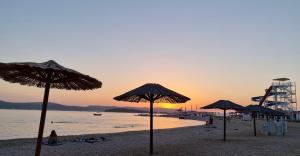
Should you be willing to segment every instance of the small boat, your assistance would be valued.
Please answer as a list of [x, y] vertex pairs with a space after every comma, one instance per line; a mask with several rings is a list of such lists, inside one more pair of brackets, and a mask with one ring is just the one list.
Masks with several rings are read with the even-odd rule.
[[178, 118], [181, 119], [191, 119], [191, 115], [186, 113], [183, 113], [179, 115]]
[[99, 113], [95, 113], [92, 115], [97, 116], [101, 116], [103, 114]]
[[136, 116], [151, 116], [147, 113], [139, 113], [141, 114], [137, 114]]

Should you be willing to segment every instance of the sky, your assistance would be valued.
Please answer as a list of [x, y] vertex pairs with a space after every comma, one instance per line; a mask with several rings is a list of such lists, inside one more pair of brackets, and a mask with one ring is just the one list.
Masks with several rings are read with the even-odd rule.
[[[249, 0], [245, 1], [235, 0], [108, 0], [91, 0], [87, 1], [71, 0], [53, 0], [49, 1], [41, 0], [0, 0], [0, 62], [44, 62], [51, 59], [66, 67], [73, 69], [96, 78], [103, 82], [102, 88], [91, 91], [71, 91], [52, 89], [50, 93], [50, 101], [71, 105], [95, 105], [136, 106], [147, 107], [147, 103], [130, 103], [114, 101], [114, 97], [147, 83], [157, 83], [191, 98], [186, 104], [180, 105], [157, 104], [157, 106], [175, 108], [195, 106], [200, 107], [220, 99], [228, 99], [243, 105], [253, 104], [250, 99], [253, 96], [263, 95], [274, 78], [287, 77], [296, 82], [300, 82], [299, 62], [300, 54], [300, 0]], [[42, 101], [44, 89], [13, 84], [0, 80], [0, 100], [20, 102], [29, 101]]]

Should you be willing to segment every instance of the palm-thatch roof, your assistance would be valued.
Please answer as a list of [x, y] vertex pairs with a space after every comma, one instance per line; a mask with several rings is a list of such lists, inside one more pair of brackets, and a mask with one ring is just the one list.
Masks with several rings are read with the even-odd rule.
[[120, 101], [139, 102], [153, 101], [155, 103], [183, 103], [191, 99], [187, 97], [176, 92], [166, 88], [159, 84], [149, 83], [146, 84], [130, 91], [114, 98], [116, 100]]
[[153, 153], [153, 103], [183, 103], [189, 100], [190, 100], [190, 98], [175, 92], [160, 85], [160, 84], [149, 83], [144, 85], [130, 91], [114, 98], [114, 99], [119, 101], [140, 102], [144, 102], [149, 101], [150, 103], [150, 145], [149, 143], [150, 155], [154, 154]]
[[285, 113], [280, 111], [277, 111], [272, 109], [257, 105], [249, 105], [246, 107], [246, 111], [248, 111], [252, 112], [265, 114], [270, 115], [275, 115], [280, 116], [285, 115]]
[[40, 63], [27, 62], [17, 63], [0, 63], [0, 78], [1, 78], [12, 83], [18, 83], [24, 85], [34, 86], [42, 88], [46, 87], [46, 83], [51, 83], [50, 87], [59, 89], [76, 90], [88, 90], [98, 88], [100, 88], [102, 84], [100, 81], [87, 75], [82, 74], [76, 71], [62, 66], [52, 60], [46, 62]]
[[202, 107], [202, 109], [215, 109], [230, 110], [235, 110], [240, 111], [245, 109], [246, 108], [242, 106], [232, 102], [228, 100], [220, 100], [218, 101], [217, 101], [213, 103], [206, 106]]
[[217, 101], [209, 105], [202, 107], [202, 109], [220, 109], [224, 110], [224, 115], [223, 113], [224, 118], [223, 119], [224, 127], [223, 140], [226, 141], [226, 110], [232, 110], [241, 111], [245, 109], [243, 106], [239, 105], [228, 100], [220, 100], [218, 101]]

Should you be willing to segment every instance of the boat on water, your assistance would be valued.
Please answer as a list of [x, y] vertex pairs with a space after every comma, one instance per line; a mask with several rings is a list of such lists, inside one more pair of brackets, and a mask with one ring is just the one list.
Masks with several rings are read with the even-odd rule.
[[150, 114], [148, 113], [142, 113], [135, 115], [136, 116], [150, 116]]
[[101, 116], [103, 114], [99, 113], [95, 113], [92, 115], [97, 116]]
[[191, 119], [191, 116], [184, 114], [183, 115], [179, 115], [178, 118], [181, 119]]

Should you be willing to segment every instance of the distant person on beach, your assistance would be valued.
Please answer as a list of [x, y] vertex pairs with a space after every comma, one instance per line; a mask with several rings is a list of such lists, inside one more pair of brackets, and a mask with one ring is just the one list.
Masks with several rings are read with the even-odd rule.
[[52, 130], [48, 140], [48, 144], [53, 145], [53, 144], [57, 144], [58, 143], [57, 139], [57, 135], [55, 131], [56, 130]]
[[213, 123], [213, 118], [210, 114], [209, 119], [209, 125], [212, 125]]

